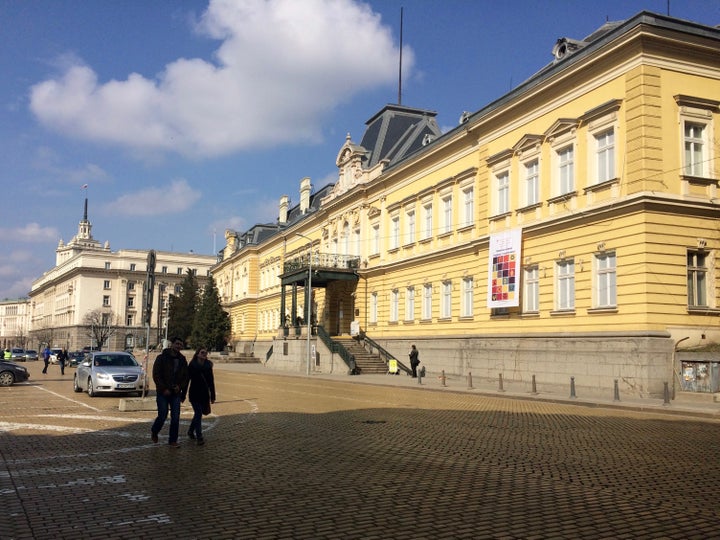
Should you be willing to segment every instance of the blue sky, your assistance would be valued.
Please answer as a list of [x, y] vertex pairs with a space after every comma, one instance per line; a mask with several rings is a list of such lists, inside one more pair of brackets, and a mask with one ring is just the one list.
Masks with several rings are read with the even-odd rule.
[[[475, 111], [501, 96], [551, 61], [551, 48], [559, 37], [583, 38], [607, 21], [625, 19], [643, 10], [667, 14], [668, 0], [515, 0], [509, 3], [486, 0], [227, 0], [223, 1], [169, 0], [0, 0], [0, 197], [4, 211], [0, 217], [0, 299], [26, 296], [34, 280], [53, 267], [58, 240], [69, 241], [77, 230], [87, 194], [94, 237], [114, 249], [156, 249], [210, 254], [223, 246], [225, 228], [244, 230], [256, 222], [274, 222], [282, 194], [297, 202], [300, 178], [308, 176], [316, 189], [336, 180], [335, 158], [348, 132], [358, 143], [367, 120], [388, 103], [397, 103], [400, 7], [404, 7], [403, 105], [434, 110], [443, 131], [455, 125], [463, 111]], [[670, 15], [710, 25], [720, 24], [720, 0], [671, 0]]]

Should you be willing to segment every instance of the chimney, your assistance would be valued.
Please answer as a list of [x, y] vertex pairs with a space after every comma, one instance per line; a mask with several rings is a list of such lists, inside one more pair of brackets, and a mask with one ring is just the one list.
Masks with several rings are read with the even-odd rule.
[[300, 193], [300, 210], [302, 214], [308, 213], [310, 206], [310, 197], [312, 185], [309, 177], [306, 177], [301, 180]]
[[288, 215], [289, 199], [288, 195], [284, 195], [280, 197], [279, 210], [279, 214], [278, 223], [282, 225], [282, 224], [286, 224]]

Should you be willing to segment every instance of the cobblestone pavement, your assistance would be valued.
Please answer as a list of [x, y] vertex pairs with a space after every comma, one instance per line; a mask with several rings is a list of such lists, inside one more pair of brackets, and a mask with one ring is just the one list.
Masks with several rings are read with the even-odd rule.
[[55, 367], [45, 378], [31, 363], [32, 383], [0, 389], [0, 539], [134, 539], [138, 538], [247, 539], [574, 539], [578, 538], [679, 539], [720, 537], [719, 420], [628, 409], [595, 407], [391, 385], [357, 384], [345, 378], [292, 377], [216, 367], [219, 401], [205, 422], [206, 446], [194, 446], [185, 435], [190, 420], [189, 405], [183, 408], [180, 449], [167, 446], [167, 425], [157, 445], [149, 440], [152, 411], [119, 412], [117, 397], [90, 397], [72, 392], [72, 368], [61, 379]]

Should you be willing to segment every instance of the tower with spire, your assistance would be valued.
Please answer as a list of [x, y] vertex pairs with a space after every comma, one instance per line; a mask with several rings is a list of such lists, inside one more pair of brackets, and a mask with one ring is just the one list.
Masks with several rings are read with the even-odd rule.
[[98, 251], [111, 252], [108, 241], [103, 245], [92, 237], [92, 225], [88, 218], [88, 198], [85, 196], [84, 205], [83, 216], [78, 225], [78, 232], [66, 245], [60, 238], [56, 252], [56, 266], [57, 266], [70, 259], [77, 254], [84, 251]]

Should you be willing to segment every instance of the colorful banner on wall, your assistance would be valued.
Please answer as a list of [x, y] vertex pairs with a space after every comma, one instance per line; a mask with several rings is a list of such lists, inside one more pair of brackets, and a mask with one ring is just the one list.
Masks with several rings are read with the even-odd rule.
[[522, 232], [520, 228], [490, 235], [489, 252], [488, 308], [501, 308], [519, 305], [520, 291], [520, 270], [519, 263], [520, 259]]

